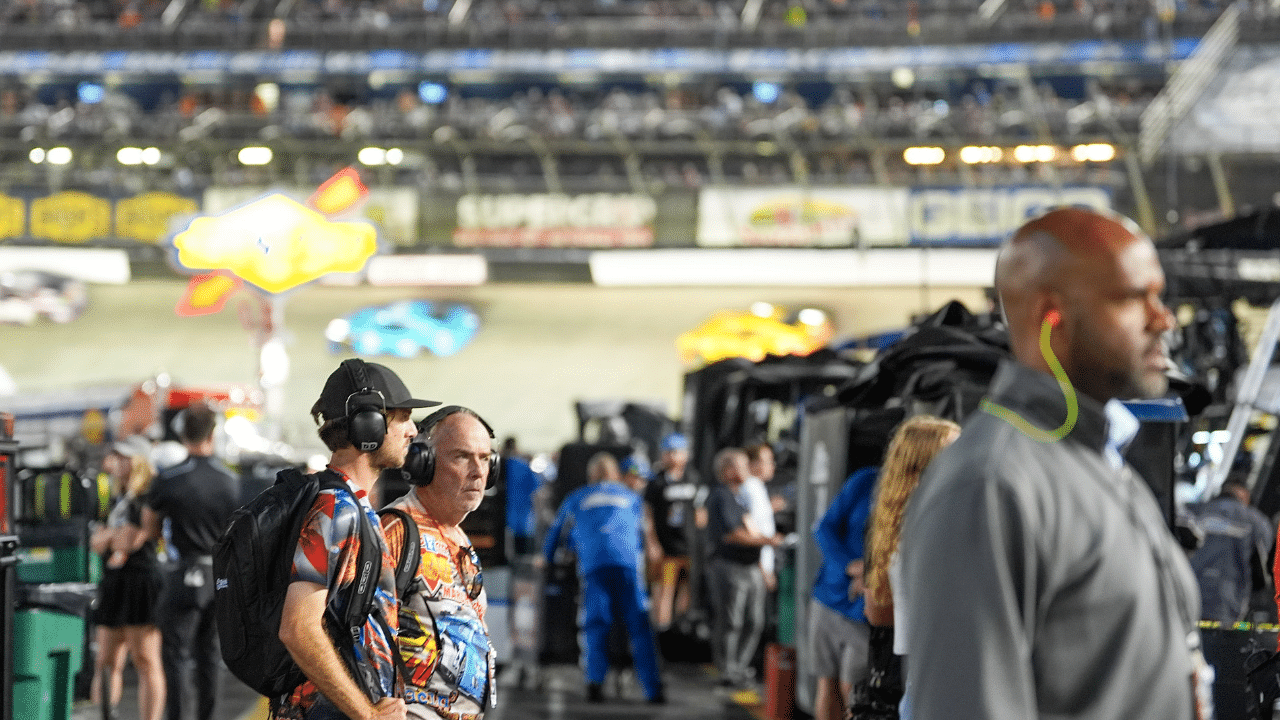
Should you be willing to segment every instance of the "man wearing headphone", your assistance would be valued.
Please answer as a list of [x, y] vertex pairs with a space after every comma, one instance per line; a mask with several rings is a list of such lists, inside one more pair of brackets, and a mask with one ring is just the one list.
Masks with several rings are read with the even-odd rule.
[[1000, 366], [981, 410], [970, 415], [958, 440], [931, 461], [906, 509], [901, 532], [901, 586], [909, 589], [905, 604], [907, 692], [905, 700], [918, 720], [1025, 720], [1037, 718], [1125, 718], [1129, 720], [1211, 717], [1211, 674], [1199, 646], [1200, 595], [1184, 551], [1172, 536], [1152, 492], [1125, 461], [1124, 452], [1140, 425], [1119, 400], [1162, 397], [1167, 391], [1167, 357], [1162, 337], [1176, 322], [1161, 298], [1165, 278], [1154, 243], [1130, 220], [1110, 213], [1068, 206], [1029, 220], [1001, 247], [995, 275], [1014, 358]]
[[359, 513], [364, 513], [381, 542], [380, 525], [367, 497], [382, 470], [401, 467], [417, 429], [410, 416], [411, 409], [435, 406], [438, 402], [413, 398], [398, 375], [382, 365], [349, 358], [330, 375], [311, 413], [320, 425], [318, 434], [332, 453], [327, 470], [345, 479], [349, 491], [322, 489], [303, 524], [293, 562], [292, 576], [281, 616], [280, 638], [308, 680], [272, 707], [276, 717], [315, 720], [403, 720], [406, 716], [395, 665], [397, 606], [394, 559], [383, 544], [381, 569], [376, 578], [373, 607], [352, 648], [341, 648], [355, 663], [350, 670], [325, 629], [325, 614], [331, 612], [341, 619], [353, 594], [348, 589], [356, 578], [362, 524]]
[[[400, 599], [399, 647], [407, 674], [405, 693], [410, 718], [461, 720], [479, 720], [487, 708], [496, 706], [494, 676], [496, 656], [485, 625], [487, 602], [479, 559], [461, 524], [466, 516], [479, 506], [498, 465], [498, 455], [492, 448], [493, 430], [476, 412], [460, 406], [445, 406], [421, 421], [419, 429], [426, 442], [412, 444], [404, 470], [413, 489], [387, 506], [411, 518], [419, 536], [420, 553], [417, 574]], [[384, 530], [392, 556], [398, 558], [413, 533], [395, 513], [384, 515]]]

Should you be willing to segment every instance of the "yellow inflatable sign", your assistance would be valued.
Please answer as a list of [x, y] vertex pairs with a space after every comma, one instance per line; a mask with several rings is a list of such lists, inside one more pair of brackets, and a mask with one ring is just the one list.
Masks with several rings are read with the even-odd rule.
[[219, 216], [197, 218], [183, 231], [174, 236], [172, 243], [177, 252], [177, 262], [186, 269], [199, 272], [225, 270], [270, 293], [280, 293], [334, 272], [358, 272], [376, 251], [376, 229], [367, 222], [334, 222], [322, 214], [277, 192]]

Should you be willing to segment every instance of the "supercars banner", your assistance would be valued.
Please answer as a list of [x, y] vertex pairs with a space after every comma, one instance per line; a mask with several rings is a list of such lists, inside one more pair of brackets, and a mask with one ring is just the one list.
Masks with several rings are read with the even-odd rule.
[[657, 201], [646, 195], [618, 193], [597, 193], [574, 195], [549, 193], [545, 194], [467, 194], [457, 201], [457, 226], [453, 235], [454, 244], [461, 247], [561, 247], [628, 248], [649, 247], [654, 244], [654, 222], [657, 215]]

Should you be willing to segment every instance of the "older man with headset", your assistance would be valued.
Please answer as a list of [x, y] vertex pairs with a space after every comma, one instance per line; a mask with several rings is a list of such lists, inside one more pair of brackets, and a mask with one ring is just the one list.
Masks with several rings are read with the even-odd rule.
[[[404, 468], [413, 490], [388, 505], [395, 512], [383, 516], [383, 527], [392, 556], [400, 559], [417, 535], [419, 555], [416, 576], [400, 599], [399, 649], [406, 668], [405, 693], [409, 718], [476, 720], [496, 704], [494, 677], [496, 656], [484, 622], [487, 603], [478, 556], [461, 525], [465, 517], [480, 506], [488, 482], [498, 467], [498, 455], [492, 448], [493, 430], [476, 412], [454, 404], [435, 411], [418, 425], [426, 443], [412, 445]], [[413, 521], [413, 527], [406, 526], [406, 517]]]

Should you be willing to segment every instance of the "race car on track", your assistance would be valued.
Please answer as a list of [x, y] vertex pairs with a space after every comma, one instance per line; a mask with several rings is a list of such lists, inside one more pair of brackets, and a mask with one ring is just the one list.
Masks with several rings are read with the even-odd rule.
[[88, 295], [85, 283], [76, 279], [44, 271], [30, 270], [0, 271], [0, 323], [30, 325], [42, 318], [58, 323], [67, 323], [79, 317], [87, 307]]
[[749, 312], [731, 311], [719, 311], [699, 326], [680, 335], [676, 343], [681, 360], [687, 365], [707, 364], [731, 357], [744, 357], [754, 361], [762, 360], [766, 355], [807, 355], [827, 345], [834, 333], [834, 327], [827, 312], [816, 308], [805, 308], [789, 313], [784, 309], [764, 302], [753, 303]]
[[364, 308], [343, 317], [330, 321], [325, 334], [334, 353], [348, 347], [363, 355], [392, 355], [405, 358], [415, 357], [423, 350], [442, 357], [456, 354], [473, 339], [479, 327], [479, 317], [473, 309], [465, 305], [454, 303], [444, 304], [423, 300], [403, 300], [384, 305]]

